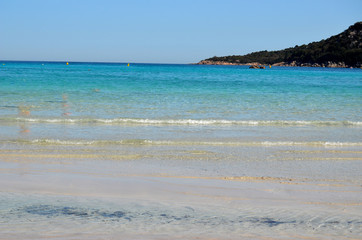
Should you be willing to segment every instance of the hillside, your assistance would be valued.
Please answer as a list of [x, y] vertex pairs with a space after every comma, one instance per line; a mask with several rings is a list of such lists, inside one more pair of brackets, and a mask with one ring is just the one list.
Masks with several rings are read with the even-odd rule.
[[299, 66], [322, 67], [362, 67], [362, 22], [357, 22], [346, 30], [339, 34], [318, 42], [313, 42], [306, 45], [298, 46], [277, 51], [263, 51], [255, 52], [245, 55], [238, 55], [218, 57], [214, 57], [200, 61], [198, 64], [217, 65], [245, 65], [258, 64], [280, 66]]

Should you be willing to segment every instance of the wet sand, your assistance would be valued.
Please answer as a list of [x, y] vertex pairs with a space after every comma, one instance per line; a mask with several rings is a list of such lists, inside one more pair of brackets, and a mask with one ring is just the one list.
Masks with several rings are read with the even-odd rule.
[[[0, 198], [1, 202], [0, 239], [171, 239], [358, 239], [361, 234], [362, 199], [360, 170], [361, 166], [361, 151], [352, 147], [327, 148], [295, 147], [241, 147], [169, 146], [124, 146], [120, 147], [58, 146], [23, 146], [7, 144], [2, 146], [0, 153]], [[259, 160], [243, 158], [242, 153], [256, 156]]]

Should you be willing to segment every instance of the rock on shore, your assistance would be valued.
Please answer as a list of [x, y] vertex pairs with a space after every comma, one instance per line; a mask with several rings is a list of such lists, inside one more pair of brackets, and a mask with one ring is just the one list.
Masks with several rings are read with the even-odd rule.
[[[314, 64], [308, 63], [299, 63], [295, 61], [293, 61], [289, 63], [285, 62], [281, 62], [272, 64], [271, 66], [278, 66], [299, 67], [318, 67], [339, 68], [347, 68], [350, 67], [343, 62], [335, 62], [329, 61], [325, 64], [313, 63]], [[200, 65], [238, 65], [242, 66], [269, 65], [267, 64], [262, 64], [257, 62], [245, 63], [230, 62], [218, 61], [207, 60], [203, 60], [195, 64]]]

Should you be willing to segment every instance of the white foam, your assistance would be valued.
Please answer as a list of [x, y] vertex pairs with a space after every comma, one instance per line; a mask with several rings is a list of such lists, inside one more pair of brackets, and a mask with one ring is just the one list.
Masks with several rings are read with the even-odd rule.
[[179, 141], [157, 140], [137, 139], [109, 140], [71, 140], [49, 139], [35, 139], [33, 140], [18, 140], [6, 141], [13, 143], [31, 144], [48, 145], [146, 145], [187, 146], [195, 146], [199, 145], [212, 146], [260, 146], [264, 147], [283, 146], [299, 146], [322, 147], [343, 147], [362, 146], [362, 142], [329, 142], [319, 141], [309, 142], [287, 141], [261, 141], [259, 142], [255, 141], [251, 142], [241, 141], [236, 141], [232, 142], [226, 141]]
[[275, 120], [237, 120], [215, 119], [155, 119], [121, 118], [108, 119], [96, 118], [95, 119], [91, 118], [27, 118], [18, 117], [14, 118], [0, 118], [0, 121], [13, 122], [21, 122], [44, 123], [74, 124], [95, 124], [118, 125], [128, 124], [131, 125], [189, 125], [193, 126], [214, 125], [229, 125], [252, 126], [344, 126], [357, 127], [362, 126], [362, 122], [358, 121], [303, 121], [305, 120], [297, 121]]

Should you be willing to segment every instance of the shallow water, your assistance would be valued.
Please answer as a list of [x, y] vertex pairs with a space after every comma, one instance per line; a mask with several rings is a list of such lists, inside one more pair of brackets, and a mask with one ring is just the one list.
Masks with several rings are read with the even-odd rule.
[[62, 63], [28, 63], [10, 62], [2, 66], [0, 73], [2, 103], [1, 108], [2, 115], [14, 115], [19, 106], [28, 107], [32, 114], [41, 118], [59, 118], [66, 112], [71, 116], [89, 119], [112, 119], [116, 118], [174, 120], [186, 119], [203, 120], [215, 119], [220, 120], [239, 120], [330, 121], [360, 121], [360, 113], [356, 111], [361, 103], [362, 78], [360, 69], [285, 68], [279, 67], [264, 70], [252, 70], [242, 66], [211, 66], [134, 64], [129, 67], [119, 64], [73, 63], [69, 65]]
[[[72, 239], [83, 237], [94, 239], [105, 238], [121, 238], [131, 236], [137, 239], [165, 239], [171, 235], [177, 239], [198, 237], [202, 239], [213, 238], [230, 239], [247, 238], [256, 239], [263, 236], [266, 232], [271, 236], [279, 239], [298, 238], [301, 230], [305, 237], [321, 236], [321, 239], [329, 239], [336, 235], [343, 239], [347, 236], [357, 237], [361, 233], [359, 229], [361, 222], [360, 217], [355, 214], [347, 214], [341, 216], [315, 211], [311, 214], [300, 210], [291, 211], [287, 209], [258, 209], [245, 207], [239, 208], [235, 207], [231, 209], [219, 206], [206, 205], [197, 207], [184, 204], [175, 205], [144, 202], [133, 203], [126, 200], [117, 200], [117, 202], [104, 201], [92, 198], [62, 197], [57, 196], [45, 197], [24, 196], [17, 194], [2, 196], [1, 200], [7, 202], [6, 198], [11, 199], [16, 198], [22, 201], [14, 204], [12, 208], [2, 209], [1, 221], [6, 221], [8, 229], [2, 228], [3, 236], [14, 237], [23, 234], [27, 236], [38, 236], [56, 238], [66, 237]], [[32, 223], [37, 221], [37, 227]]]
[[129, 67], [123, 64], [72, 63], [8, 62], [0, 68], [0, 200], [0, 239], [35, 239], [44, 238], [67, 239], [212, 239], [358, 239], [362, 232], [362, 194], [361, 189], [362, 131], [362, 71], [357, 69], [287, 68], [278, 67], [262, 70], [254, 70], [238, 66], [210, 66], [133, 64]]

